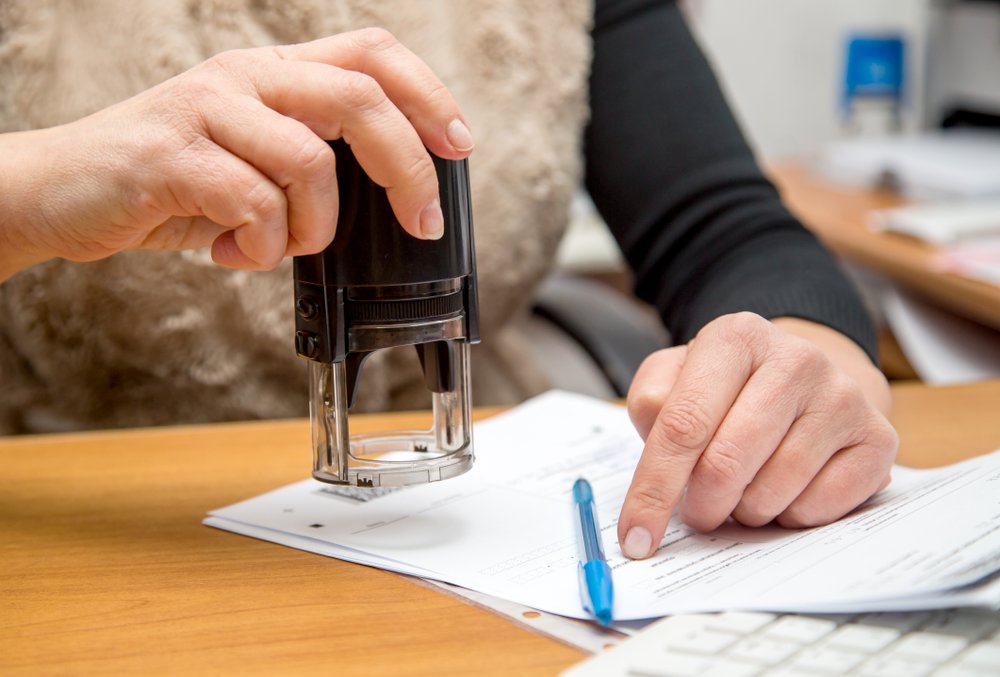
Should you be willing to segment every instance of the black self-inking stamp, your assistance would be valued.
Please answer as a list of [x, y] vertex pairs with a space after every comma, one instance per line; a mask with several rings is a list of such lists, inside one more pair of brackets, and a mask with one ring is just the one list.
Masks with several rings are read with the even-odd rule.
[[[336, 155], [340, 203], [336, 237], [322, 253], [294, 258], [297, 354], [309, 359], [310, 411], [315, 479], [330, 483], [372, 487], [413, 485], [454, 477], [467, 471], [473, 464], [469, 346], [480, 339], [474, 245], [467, 160], [449, 161], [434, 157], [445, 227], [441, 240], [418, 240], [405, 232], [393, 214], [384, 190], [365, 174], [346, 142], [329, 142]], [[413, 345], [422, 366], [425, 384], [433, 398], [433, 429], [426, 431], [400, 431], [350, 435], [347, 414], [355, 399], [364, 362], [376, 350]]]

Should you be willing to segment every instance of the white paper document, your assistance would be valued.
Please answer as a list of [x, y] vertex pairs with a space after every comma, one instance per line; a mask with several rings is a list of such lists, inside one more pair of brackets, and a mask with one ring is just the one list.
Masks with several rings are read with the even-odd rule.
[[982, 325], [937, 308], [894, 286], [889, 286], [880, 297], [886, 320], [909, 362], [924, 383], [931, 385], [946, 385], [971, 382], [1000, 377], [1000, 331]]
[[992, 129], [949, 129], [916, 134], [841, 140], [828, 145], [821, 154], [820, 169], [829, 177], [852, 184], [877, 185], [890, 184], [909, 197], [919, 199], [975, 198], [1000, 196], [1000, 133]]
[[605, 547], [615, 582], [615, 620], [650, 618], [678, 612], [741, 609], [788, 611], [889, 610], [963, 605], [1000, 606], [1000, 586], [991, 583], [1000, 569], [1000, 452], [932, 471], [895, 468], [892, 486], [834, 525], [814, 529], [746, 528], [730, 523], [707, 535], [690, 530], [675, 515], [655, 556], [640, 562], [624, 558], [616, 540], [616, 520], [642, 446], [623, 408], [579, 395], [551, 392], [476, 426], [476, 464], [468, 474], [446, 481], [394, 490], [339, 489], [309, 479], [209, 513], [205, 524], [333, 557], [455, 584], [553, 613], [584, 619], [577, 576], [578, 556], [570, 488], [577, 477], [586, 477], [593, 485]]
[[902, 233], [941, 246], [963, 241], [973, 243], [982, 238], [1000, 235], [1000, 198], [919, 203], [869, 213], [870, 226], [876, 230], [887, 230]]

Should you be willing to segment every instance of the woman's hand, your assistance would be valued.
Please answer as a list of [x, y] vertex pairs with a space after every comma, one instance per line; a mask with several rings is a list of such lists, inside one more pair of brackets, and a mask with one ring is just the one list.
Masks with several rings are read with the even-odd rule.
[[429, 67], [382, 29], [365, 29], [303, 44], [225, 52], [141, 94], [74, 123], [50, 129], [0, 136], [0, 280], [31, 263], [56, 256], [74, 260], [95, 260], [128, 248], [183, 249], [212, 245], [212, 258], [223, 265], [251, 269], [272, 269], [286, 256], [320, 251], [333, 239], [338, 206], [334, 155], [323, 139], [345, 138], [370, 177], [386, 188], [389, 200], [403, 228], [418, 238], [439, 239], [443, 226], [435, 169], [425, 147], [443, 158], [458, 159], [467, 156], [474, 143], [457, 104]]
[[887, 382], [859, 346], [842, 334], [820, 325], [794, 318], [779, 318], [772, 323], [748, 312], [718, 318], [703, 329], [690, 344], [655, 352], [641, 366], [629, 391], [628, 413], [646, 444], [619, 517], [618, 536], [624, 553], [636, 559], [652, 555], [661, 540], [674, 507], [679, 501], [681, 518], [696, 529], [710, 531], [731, 517], [744, 525], [759, 526], [774, 521], [786, 527], [805, 527], [829, 523], [845, 514], [887, 485], [899, 438], [886, 418], [891, 401]]

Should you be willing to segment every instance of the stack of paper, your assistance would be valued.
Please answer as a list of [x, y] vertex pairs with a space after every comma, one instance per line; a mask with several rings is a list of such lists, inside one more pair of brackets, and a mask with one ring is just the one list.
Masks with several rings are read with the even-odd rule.
[[477, 462], [467, 475], [442, 482], [397, 490], [339, 489], [307, 480], [210, 513], [205, 524], [341, 559], [448, 582], [550, 612], [578, 618], [587, 617], [580, 604], [571, 487], [577, 476], [591, 480], [598, 503], [604, 543], [615, 582], [615, 619], [653, 618], [674, 612], [743, 609], [790, 611], [896, 610], [964, 605], [1000, 606], [1000, 452], [950, 467], [924, 471], [896, 468], [893, 485], [850, 516], [832, 525], [816, 529], [746, 528], [730, 523], [707, 535], [694, 532], [674, 517], [656, 555], [642, 562], [624, 559], [615, 537], [617, 516], [642, 446], [623, 408], [581, 396], [554, 391], [476, 426]]
[[872, 212], [868, 217], [872, 229], [898, 232], [938, 246], [937, 266], [942, 270], [977, 278], [1000, 285], [1000, 198], [955, 201], [931, 202]]
[[1000, 235], [1000, 198], [969, 200], [954, 200], [916, 204], [873, 212], [870, 217], [872, 227], [878, 230], [889, 230], [905, 234], [938, 245], [947, 245], [963, 241], [976, 241], [980, 238]]
[[929, 385], [947, 385], [972, 382], [1000, 377], [1000, 332], [940, 309], [895, 286], [889, 286], [881, 293], [881, 302], [886, 321], [912, 367], [923, 382]]
[[1000, 235], [991, 237], [986, 237], [949, 246], [939, 253], [936, 264], [943, 270], [979, 279], [1000, 286]]
[[958, 129], [904, 136], [893, 136], [844, 140], [828, 145], [820, 159], [820, 170], [834, 180], [867, 186], [887, 185], [912, 198], [921, 199], [971, 198], [1000, 195], [1000, 134], [995, 130]]

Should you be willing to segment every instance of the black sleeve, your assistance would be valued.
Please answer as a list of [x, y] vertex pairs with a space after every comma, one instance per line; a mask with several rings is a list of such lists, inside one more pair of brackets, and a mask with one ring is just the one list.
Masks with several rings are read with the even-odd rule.
[[617, 239], [635, 275], [637, 296], [656, 306], [676, 343], [687, 342], [704, 324], [721, 315], [748, 309], [765, 317], [794, 316], [827, 325], [854, 339], [875, 361], [876, 345], [873, 327], [857, 294], [828, 252], [784, 208], [774, 187], [764, 178], [727, 105], [708, 64], [694, 40], [676, 3], [663, 0], [596, 0], [593, 34], [594, 53], [590, 82], [591, 119], [585, 134], [586, 188]]

